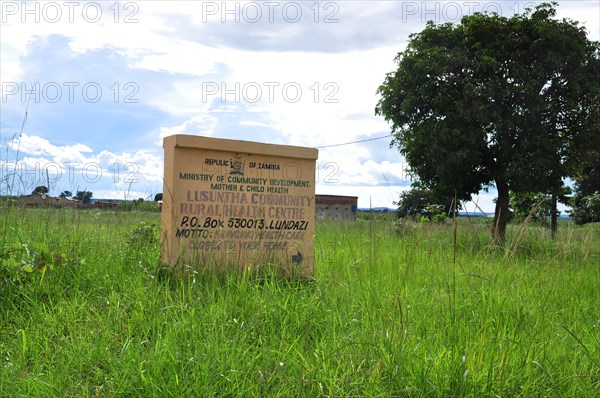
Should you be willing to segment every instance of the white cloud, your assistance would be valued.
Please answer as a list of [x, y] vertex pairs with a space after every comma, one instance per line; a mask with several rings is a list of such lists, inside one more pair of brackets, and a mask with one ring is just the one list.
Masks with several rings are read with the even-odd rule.
[[239, 124], [243, 126], [265, 127], [270, 127], [270, 125], [266, 123], [262, 122], [252, 121], [241, 121]]
[[383, 207], [394, 208], [393, 202], [398, 200], [400, 193], [409, 188], [401, 186], [372, 186], [368, 185], [356, 186], [346, 186], [334, 184], [317, 184], [316, 193], [326, 195], [333, 195], [354, 196], [358, 197], [358, 208], [368, 208]]
[[57, 146], [52, 144], [47, 140], [38, 136], [34, 136], [23, 133], [22, 135], [8, 142], [8, 146], [14, 150], [33, 155], [42, 155], [50, 157], [55, 161], [79, 161], [85, 159], [84, 153], [92, 152], [92, 149], [85, 145], [81, 144], [62, 146]]
[[161, 127], [160, 130], [158, 145], [162, 146], [162, 139], [165, 137], [170, 135], [181, 134], [213, 136], [216, 122], [216, 118], [208, 114], [202, 114], [200, 115], [196, 115], [179, 125], [170, 127]]

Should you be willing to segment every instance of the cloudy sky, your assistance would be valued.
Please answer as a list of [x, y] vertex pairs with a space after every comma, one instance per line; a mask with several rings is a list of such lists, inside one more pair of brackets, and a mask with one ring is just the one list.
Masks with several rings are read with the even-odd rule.
[[[428, 19], [439, 23], [460, 21], [460, 17], [475, 12], [495, 12], [508, 17], [539, 2], [503, 1], [225, 1], [48, 1], [1, 1], [1, 33], [0, 194], [30, 193], [35, 186], [50, 183], [51, 192], [91, 190], [96, 198], [151, 198], [162, 189], [163, 161], [162, 137], [174, 134], [188, 134], [320, 148], [317, 169], [317, 193], [359, 196], [359, 207], [392, 207], [399, 194], [410, 187], [403, 158], [389, 146], [389, 127], [381, 117], [374, 116], [377, 88], [395, 67], [394, 56], [405, 48], [409, 34], [423, 29]], [[587, 26], [590, 39], [600, 40], [600, 7], [597, 1], [559, 1], [559, 17], [571, 18]], [[493, 211], [494, 189], [475, 198], [484, 211]]]

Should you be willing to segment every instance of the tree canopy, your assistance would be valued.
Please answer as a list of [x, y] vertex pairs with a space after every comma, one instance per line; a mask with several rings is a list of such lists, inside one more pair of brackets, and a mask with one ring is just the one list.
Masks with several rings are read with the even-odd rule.
[[44, 186], [37, 186], [32, 193], [33, 194], [47, 194], [49, 191], [48, 187]]
[[81, 202], [85, 204], [92, 202], [91, 201], [91, 199], [93, 195], [93, 193], [89, 191], [77, 191], [76, 196], [75, 194], [74, 199], [83, 201]]
[[534, 9], [510, 18], [495, 15], [476, 14], [464, 17], [458, 25], [429, 23], [422, 32], [411, 35], [407, 49], [396, 56], [397, 70], [387, 75], [377, 92], [381, 97], [375, 111], [391, 123], [393, 138], [391, 145], [399, 148], [422, 186], [450, 194], [455, 192], [460, 199], [468, 200], [483, 188], [495, 185], [498, 192], [493, 231], [494, 238], [504, 239], [509, 209], [509, 192], [559, 192], [563, 178], [577, 173], [599, 153], [600, 43], [588, 40], [585, 29], [572, 20], [555, 20], [555, 4], [544, 3]]

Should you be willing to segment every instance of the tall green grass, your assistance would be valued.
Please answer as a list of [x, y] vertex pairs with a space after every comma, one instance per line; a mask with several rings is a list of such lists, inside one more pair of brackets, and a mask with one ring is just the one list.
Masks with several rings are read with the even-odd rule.
[[[171, 277], [158, 263], [158, 213], [27, 209], [3, 209], [1, 238], [2, 254], [12, 247], [28, 247], [2, 258], [3, 266], [20, 254], [22, 263], [30, 263], [34, 272], [11, 271], [0, 286], [0, 397], [85, 396], [137, 396], [144, 397], [217, 396], [498, 397], [596, 397], [600, 391], [600, 229], [597, 224], [583, 228], [562, 224], [555, 241], [547, 230], [530, 225], [521, 235], [518, 225], [510, 227], [506, 245], [490, 246], [488, 225], [460, 219], [454, 245], [452, 224], [401, 224], [384, 220], [318, 224], [315, 239], [315, 282], [279, 279], [276, 272], [216, 274], [197, 270], [184, 280]], [[53, 256], [51, 261], [30, 254], [36, 250]], [[43, 272], [41, 265], [52, 264]]]

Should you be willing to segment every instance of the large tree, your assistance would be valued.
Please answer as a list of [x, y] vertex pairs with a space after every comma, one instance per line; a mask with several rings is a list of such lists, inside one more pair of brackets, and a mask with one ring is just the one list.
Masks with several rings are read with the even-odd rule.
[[534, 10], [509, 18], [493, 15], [476, 14], [464, 17], [458, 25], [429, 23], [422, 32], [411, 35], [407, 49], [396, 56], [398, 70], [388, 74], [378, 91], [381, 97], [375, 111], [391, 123], [393, 138], [391, 145], [399, 148], [422, 185], [443, 192], [455, 192], [460, 199], [468, 199], [483, 188], [495, 185], [498, 192], [492, 234], [495, 239], [504, 239], [509, 213], [509, 192], [558, 192], [562, 186], [562, 179], [579, 169], [591, 157], [590, 147], [599, 145], [599, 124], [600, 62], [598, 42], [588, 40], [585, 29], [572, 20], [555, 20], [555, 4], [542, 4]]

